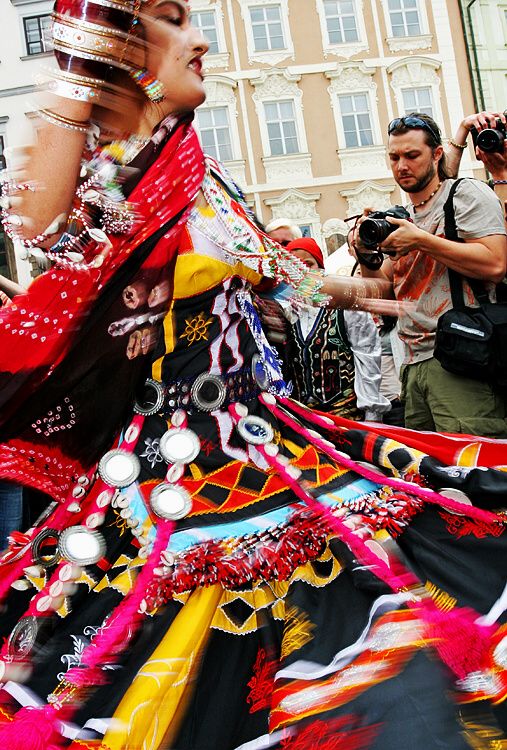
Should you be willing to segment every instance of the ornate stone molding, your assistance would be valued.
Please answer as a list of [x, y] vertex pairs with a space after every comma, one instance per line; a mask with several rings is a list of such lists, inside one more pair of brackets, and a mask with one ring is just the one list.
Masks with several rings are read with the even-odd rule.
[[316, 209], [316, 203], [321, 198], [321, 193], [306, 193], [296, 189], [290, 189], [277, 198], [266, 199], [265, 204], [271, 207], [272, 211], [273, 219], [286, 218], [293, 220], [296, 224], [312, 223], [316, 221], [321, 221]]
[[371, 146], [349, 149], [339, 149], [338, 154], [341, 162], [343, 175], [352, 177], [363, 176], [386, 176], [387, 172], [386, 157], [386, 150], [384, 146]]
[[340, 191], [340, 194], [348, 201], [348, 214], [351, 215], [362, 213], [363, 209], [368, 207], [372, 207], [377, 210], [384, 210], [392, 205], [391, 195], [394, 189], [394, 185], [380, 185], [374, 182], [368, 180], [361, 183], [360, 185], [353, 189]]
[[411, 51], [421, 49], [430, 49], [433, 41], [433, 36], [430, 34], [402, 37], [389, 37], [386, 39], [390, 52]]
[[441, 63], [433, 59], [419, 56], [406, 58], [397, 61], [387, 68], [387, 73], [391, 75], [391, 87], [395, 90], [400, 87], [427, 85], [431, 86], [440, 84], [440, 79], [436, 71], [441, 68]]
[[312, 178], [311, 157], [309, 153], [294, 154], [279, 156], [267, 156], [262, 159], [266, 173], [266, 182], [270, 184], [289, 184], [291, 180], [295, 182]]
[[236, 108], [236, 99], [234, 90], [237, 86], [237, 81], [226, 76], [216, 75], [210, 75], [204, 78], [204, 85], [206, 92], [206, 106], [213, 106], [219, 104], [232, 104]]
[[325, 74], [330, 81], [330, 85], [328, 89], [333, 101], [333, 95], [339, 95], [345, 93], [353, 93], [367, 90], [376, 91], [377, 86], [373, 80], [375, 72], [375, 68], [369, 68], [362, 62], [351, 62], [339, 64], [335, 70], [327, 71]]
[[254, 86], [255, 92], [252, 97], [255, 103], [283, 98], [291, 98], [302, 99], [302, 92], [297, 84], [301, 79], [301, 75], [290, 74], [287, 70], [264, 70], [259, 77], [250, 79], [250, 83]]
[[242, 160], [236, 160], [224, 162], [226, 168], [230, 173], [235, 182], [236, 182], [243, 191], [245, 190], [247, 185], [245, 167], [246, 161], [241, 159]]
[[271, 208], [273, 219], [286, 218], [296, 225], [311, 225], [312, 235], [319, 245], [323, 245], [322, 240], [320, 217], [317, 211], [317, 203], [321, 196], [321, 193], [308, 193], [295, 189], [289, 189], [277, 198], [265, 199], [265, 204]]
[[221, 68], [225, 69], [229, 67], [229, 61], [230, 57], [229, 53], [225, 52], [212, 55], [206, 54], [203, 60], [205, 70]]
[[324, 222], [322, 229], [322, 234], [325, 239], [327, 239], [334, 235], [346, 236], [349, 230], [349, 226], [346, 222], [341, 219], [335, 218], [331, 218]]

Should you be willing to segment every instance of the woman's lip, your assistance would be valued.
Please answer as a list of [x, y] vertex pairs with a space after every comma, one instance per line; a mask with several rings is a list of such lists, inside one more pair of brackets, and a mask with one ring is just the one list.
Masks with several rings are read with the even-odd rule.
[[192, 59], [189, 63], [187, 67], [191, 69], [202, 78], [202, 63], [201, 59], [196, 57]]

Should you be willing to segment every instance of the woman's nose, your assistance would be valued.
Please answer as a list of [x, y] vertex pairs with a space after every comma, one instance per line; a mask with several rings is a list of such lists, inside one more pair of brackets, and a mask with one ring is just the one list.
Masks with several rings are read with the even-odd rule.
[[204, 55], [209, 50], [209, 44], [205, 37], [200, 29], [190, 26], [190, 41], [192, 49]]

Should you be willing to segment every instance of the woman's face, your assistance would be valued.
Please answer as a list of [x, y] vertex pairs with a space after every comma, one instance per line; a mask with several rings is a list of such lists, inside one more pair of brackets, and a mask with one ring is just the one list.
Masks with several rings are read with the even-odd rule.
[[205, 96], [202, 71], [202, 57], [207, 51], [209, 46], [199, 31], [190, 25], [188, 6], [181, 0], [156, 0], [142, 12], [141, 21], [147, 45], [146, 61], [145, 66], [151, 74], [163, 83], [165, 96], [163, 107], [167, 113], [179, 113], [191, 111], [204, 102]]

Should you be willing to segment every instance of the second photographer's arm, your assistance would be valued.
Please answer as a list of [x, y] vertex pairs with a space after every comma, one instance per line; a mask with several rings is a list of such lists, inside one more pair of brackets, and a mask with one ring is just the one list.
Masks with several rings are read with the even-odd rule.
[[418, 250], [430, 256], [450, 268], [466, 276], [496, 283], [500, 282], [505, 277], [507, 262], [507, 236], [499, 234], [494, 234], [476, 239], [470, 239], [463, 242], [455, 242], [439, 236], [434, 235], [421, 229], [411, 222], [397, 219], [389, 219], [393, 223], [398, 224], [399, 228], [388, 237], [381, 245], [382, 250], [396, 253], [396, 257], [401, 257], [411, 251]]

